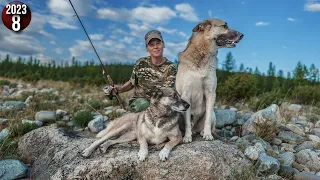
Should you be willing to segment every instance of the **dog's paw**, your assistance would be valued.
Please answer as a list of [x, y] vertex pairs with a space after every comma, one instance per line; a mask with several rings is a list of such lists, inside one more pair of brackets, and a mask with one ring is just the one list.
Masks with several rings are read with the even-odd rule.
[[100, 153], [106, 153], [106, 152], [110, 145], [109, 143], [105, 143], [101, 145], [100, 144], [99, 149]]
[[188, 143], [192, 142], [192, 136], [184, 136], [183, 141], [184, 143]]
[[207, 141], [211, 141], [215, 139], [214, 138], [211, 133], [207, 134], [203, 134], [203, 139]]
[[170, 152], [170, 150], [166, 148], [164, 148], [160, 151], [159, 156], [161, 161], [166, 161], [168, 159]]
[[93, 151], [89, 149], [84, 149], [86, 150], [82, 151], [81, 156], [85, 158], [89, 157], [92, 153]]
[[140, 161], [144, 161], [145, 160], [147, 155], [148, 155], [148, 150], [146, 149], [140, 149], [138, 153], [138, 157]]

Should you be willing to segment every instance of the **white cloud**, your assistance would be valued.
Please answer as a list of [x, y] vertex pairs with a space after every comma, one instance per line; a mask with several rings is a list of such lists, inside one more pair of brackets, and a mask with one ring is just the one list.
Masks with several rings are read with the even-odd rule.
[[266, 26], [270, 24], [271, 23], [265, 22], [259, 21], [261, 22], [258, 22], [254, 25], [259, 26]]
[[194, 22], [199, 21], [199, 19], [196, 13], [195, 12], [194, 8], [189, 4], [187, 3], [180, 3], [182, 4], [177, 4], [175, 7], [175, 8], [177, 11], [179, 15], [179, 17], [183, 19], [188, 21], [192, 21]]
[[131, 23], [130, 23], [128, 25], [130, 29], [137, 31], [145, 31], [150, 29], [150, 26], [147, 24], [140, 25]]
[[140, 24], [142, 25], [130, 23], [128, 25], [131, 30], [130, 35], [135, 37], [142, 38], [143, 38], [146, 33], [151, 29], [151, 26], [148, 24]]
[[110, 46], [111, 46], [116, 43], [115, 41], [111, 40], [107, 40], [103, 42], [103, 45]]
[[179, 32], [179, 35], [186, 38], [187, 37], [186, 33], [182, 32]]
[[313, 0], [309, 0], [304, 6], [304, 10], [313, 12], [320, 11], [320, 3], [316, 2], [318, 1]]
[[295, 22], [296, 20], [297, 19], [291, 18], [287, 18], [288, 21]]
[[132, 37], [125, 36], [121, 41], [122, 42], [124, 42], [128, 44], [132, 44], [133, 40], [135, 39]]
[[103, 39], [104, 35], [102, 34], [93, 34], [89, 35], [89, 36], [91, 40], [95, 40], [99, 41]]
[[52, 16], [48, 18], [48, 21], [51, 26], [56, 29], [68, 29], [73, 30], [78, 29], [78, 27], [74, 25], [71, 24], [75, 24], [70, 21], [72, 20], [68, 20], [68, 19], [55, 16]]
[[165, 21], [167, 21], [174, 17], [176, 17], [176, 13], [174, 11], [167, 7], [159, 7], [156, 6], [152, 7], [138, 7], [132, 10], [132, 15], [134, 19], [139, 20], [143, 22], [149, 23], [151, 24], [162, 23]]
[[118, 28], [114, 28], [116, 29], [112, 28], [115, 29], [111, 32], [114, 34], [118, 34], [127, 35], [128, 33], [122, 29]]
[[91, 45], [89, 41], [77, 40], [76, 39], [77, 44], [72, 46], [72, 47], [69, 48], [69, 53], [70, 51], [71, 56], [75, 57], [79, 57], [85, 52], [92, 51], [91, 49]]
[[212, 17], [212, 11], [210, 9], [208, 12], [208, 16], [211, 17]]
[[38, 40], [32, 36], [26, 33], [27, 34], [23, 33], [16, 34], [18, 33], [13, 33], [9, 30], [7, 28], [6, 29], [2, 23], [0, 26], [0, 51], [4, 52], [5, 53], [12, 53], [18, 55], [32, 55], [36, 54], [41, 53], [45, 50]]
[[244, 0], [243, 2], [242, 0], [241, 4], [245, 4]]
[[102, 9], [98, 9], [97, 13], [97, 17], [101, 19], [107, 19], [115, 21], [126, 21], [132, 18], [130, 10], [126, 9], [116, 9], [104, 8], [100, 8]]
[[138, 7], [130, 10], [130, 9], [123, 8], [119, 9], [113, 8], [104, 8], [98, 9], [97, 13], [97, 17], [101, 19], [107, 19], [115, 21], [122, 21], [131, 22], [136, 20], [141, 21], [145, 23], [151, 24], [162, 23], [169, 20], [174, 17], [176, 17], [176, 13], [174, 11], [167, 7], [162, 7], [155, 6], [151, 7]]
[[57, 43], [55, 41], [51, 40], [50, 43], [51, 44], [55, 45]]
[[188, 41], [183, 41], [185, 42], [167, 42], [165, 43], [166, 47], [164, 50], [164, 56], [168, 58], [172, 61], [174, 61], [175, 58], [177, 58], [178, 53], [183, 51], [186, 48]]
[[169, 34], [172, 34], [177, 32], [177, 29], [167, 29], [162, 27], [158, 27], [157, 30], [159, 30], [161, 32], [165, 32]]
[[[62, 16], [69, 17], [75, 15], [74, 10], [73, 10], [71, 5], [68, 0], [49, 0], [48, 4], [47, 4], [52, 14], [60, 15]], [[90, 0], [80, 1], [72, 0], [72, 3], [76, 11], [79, 16], [84, 16], [88, 14], [90, 12], [91, 8], [89, 8], [92, 4], [92, 0]]]
[[55, 50], [54, 51], [58, 54], [62, 54], [63, 53], [63, 49], [61, 48], [55, 48]]

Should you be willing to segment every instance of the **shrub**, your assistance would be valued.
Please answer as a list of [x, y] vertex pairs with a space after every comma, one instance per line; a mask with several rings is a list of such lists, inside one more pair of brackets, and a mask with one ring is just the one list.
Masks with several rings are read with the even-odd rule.
[[18, 159], [17, 151], [18, 145], [18, 140], [13, 138], [6, 138], [5, 140], [0, 143], [0, 159]]
[[38, 125], [29, 123], [24, 123], [24, 124], [20, 122], [18, 123], [14, 123], [10, 124], [9, 129], [9, 138], [12, 138], [19, 137], [39, 127]]
[[227, 101], [235, 102], [234, 101], [246, 99], [250, 99], [250, 97], [255, 96], [257, 92], [257, 87], [256, 89], [257, 84], [257, 80], [254, 76], [254, 75], [246, 73], [238, 73], [231, 76], [222, 84], [219, 86], [218, 84], [217, 92], [217, 96], [218, 98], [222, 96], [224, 99], [225, 97]]
[[255, 133], [256, 137], [259, 137], [266, 141], [270, 141], [273, 138], [278, 134], [280, 130], [276, 122], [270, 122], [266, 121], [266, 122], [258, 124], [255, 125]]
[[17, 151], [19, 138], [20, 137], [25, 134], [39, 127], [39, 126], [35, 124], [27, 123], [24, 124], [20, 122], [18, 123], [14, 122], [9, 124], [9, 134], [7, 138], [1, 142], [0, 147], [0, 159], [11, 158], [18, 159]]
[[316, 104], [320, 102], [320, 86], [313, 86], [307, 85], [305, 86], [299, 86], [295, 87], [292, 93], [292, 94], [291, 98], [293, 99], [295, 103], [302, 104]]
[[231, 180], [257, 180], [259, 179], [258, 172], [255, 166], [253, 165], [249, 165], [251, 166], [243, 166], [238, 168], [234, 168], [231, 172], [231, 176], [232, 176]]
[[76, 113], [75, 112], [72, 119], [76, 126], [77, 125], [78, 125], [83, 128], [87, 126], [90, 121], [93, 120], [93, 116], [91, 112], [87, 111], [80, 111]]
[[271, 105], [272, 104], [277, 104], [279, 107], [283, 101], [285, 97], [285, 94], [279, 89], [275, 90], [272, 90], [274, 91], [264, 93], [259, 96], [252, 98], [249, 103], [249, 107], [254, 111], [257, 111], [265, 108]]
[[96, 110], [101, 108], [102, 107], [102, 103], [99, 102], [101, 101], [95, 100], [92, 100], [88, 101], [88, 103], [90, 107], [91, 108], [97, 109]]
[[0, 86], [6, 85], [10, 85], [10, 81], [6, 80], [0, 80]]

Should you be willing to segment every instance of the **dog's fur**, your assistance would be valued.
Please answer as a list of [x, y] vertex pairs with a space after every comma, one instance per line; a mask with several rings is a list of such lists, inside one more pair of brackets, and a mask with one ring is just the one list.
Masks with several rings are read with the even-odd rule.
[[[119, 143], [132, 141], [137, 139], [137, 140], [140, 145], [140, 149], [138, 154], [139, 160], [144, 161], [148, 153], [148, 143], [156, 144], [160, 144], [169, 139], [169, 140], [159, 154], [160, 160], [165, 161], [168, 157], [171, 149], [181, 142], [182, 138], [181, 132], [179, 128], [179, 118], [182, 117], [180, 112], [186, 110], [190, 105], [183, 100], [182, 100], [176, 90], [172, 88], [162, 88], [157, 91], [153, 92], [149, 107], [144, 111], [137, 113], [129, 113], [110, 122], [105, 130], [102, 131], [97, 134], [97, 138], [101, 138], [97, 140], [82, 152], [82, 156], [86, 157], [90, 156], [95, 149], [100, 145], [100, 152], [106, 152], [107, 148], [111, 145]], [[118, 135], [118, 139], [111, 140], [109, 139]]]
[[179, 54], [179, 62], [176, 80], [176, 87], [178, 92], [181, 96], [181, 98], [190, 104], [190, 108], [185, 112], [185, 134], [183, 140], [185, 142], [192, 142], [192, 131], [201, 132], [205, 140], [213, 140], [212, 134], [215, 130], [215, 126], [216, 118], [213, 109], [216, 97], [217, 78], [216, 77], [216, 66], [218, 49], [224, 47], [231, 48], [242, 39], [243, 35], [240, 33], [229, 28], [225, 22], [217, 19], [210, 18], [201, 22], [194, 27], [192, 35], [185, 50]]

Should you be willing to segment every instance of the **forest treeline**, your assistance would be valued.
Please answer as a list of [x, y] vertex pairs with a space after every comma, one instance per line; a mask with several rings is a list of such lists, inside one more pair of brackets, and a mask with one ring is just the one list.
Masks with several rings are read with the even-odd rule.
[[[266, 73], [260, 72], [259, 68], [245, 67], [242, 63], [237, 69], [235, 59], [230, 51], [223, 61], [218, 63], [222, 65], [217, 70], [218, 85], [217, 92], [217, 99], [232, 102], [248, 100], [256, 104], [256, 108], [262, 108], [264, 104], [279, 103], [284, 99], [298, 103], [320, 105], [320, 78], [319, 69], [313, 63], [309, 67], [301, 62], [298, 62], [296, 66], [292, 71], [285, 74], [281, 69], [277, 69], [273, 63], [269, 61], [269, 67]], [[0, 60], [0, 77], [15, 78], [30, 82], [35, 82], [44, 79], [50, 80], [71, 82], [82, 86], [86, 84], [99, 85], [107, 85], [106, 77], [103, 75], [101, 66], [93, 61], [89, 61], [81, 63], [73, 58], [70, 64], [60, 64], [58, 65], [54, 62], [46, 64], [41, 64], [39, 60], [31, 57], [27, 60], [21, 58], [11, 59], [8, 54], [5, 58]], [[114, 63], [112, 64], [105, 64], [106, 69], [116, 84], [125, 82], [129, 79], [132, 72], [133, 64], [128, 64]], [[260, 97], [258, 101], [254, 102], [254, 97]], [[178, 65], [178, 60], [173, 61]]]

